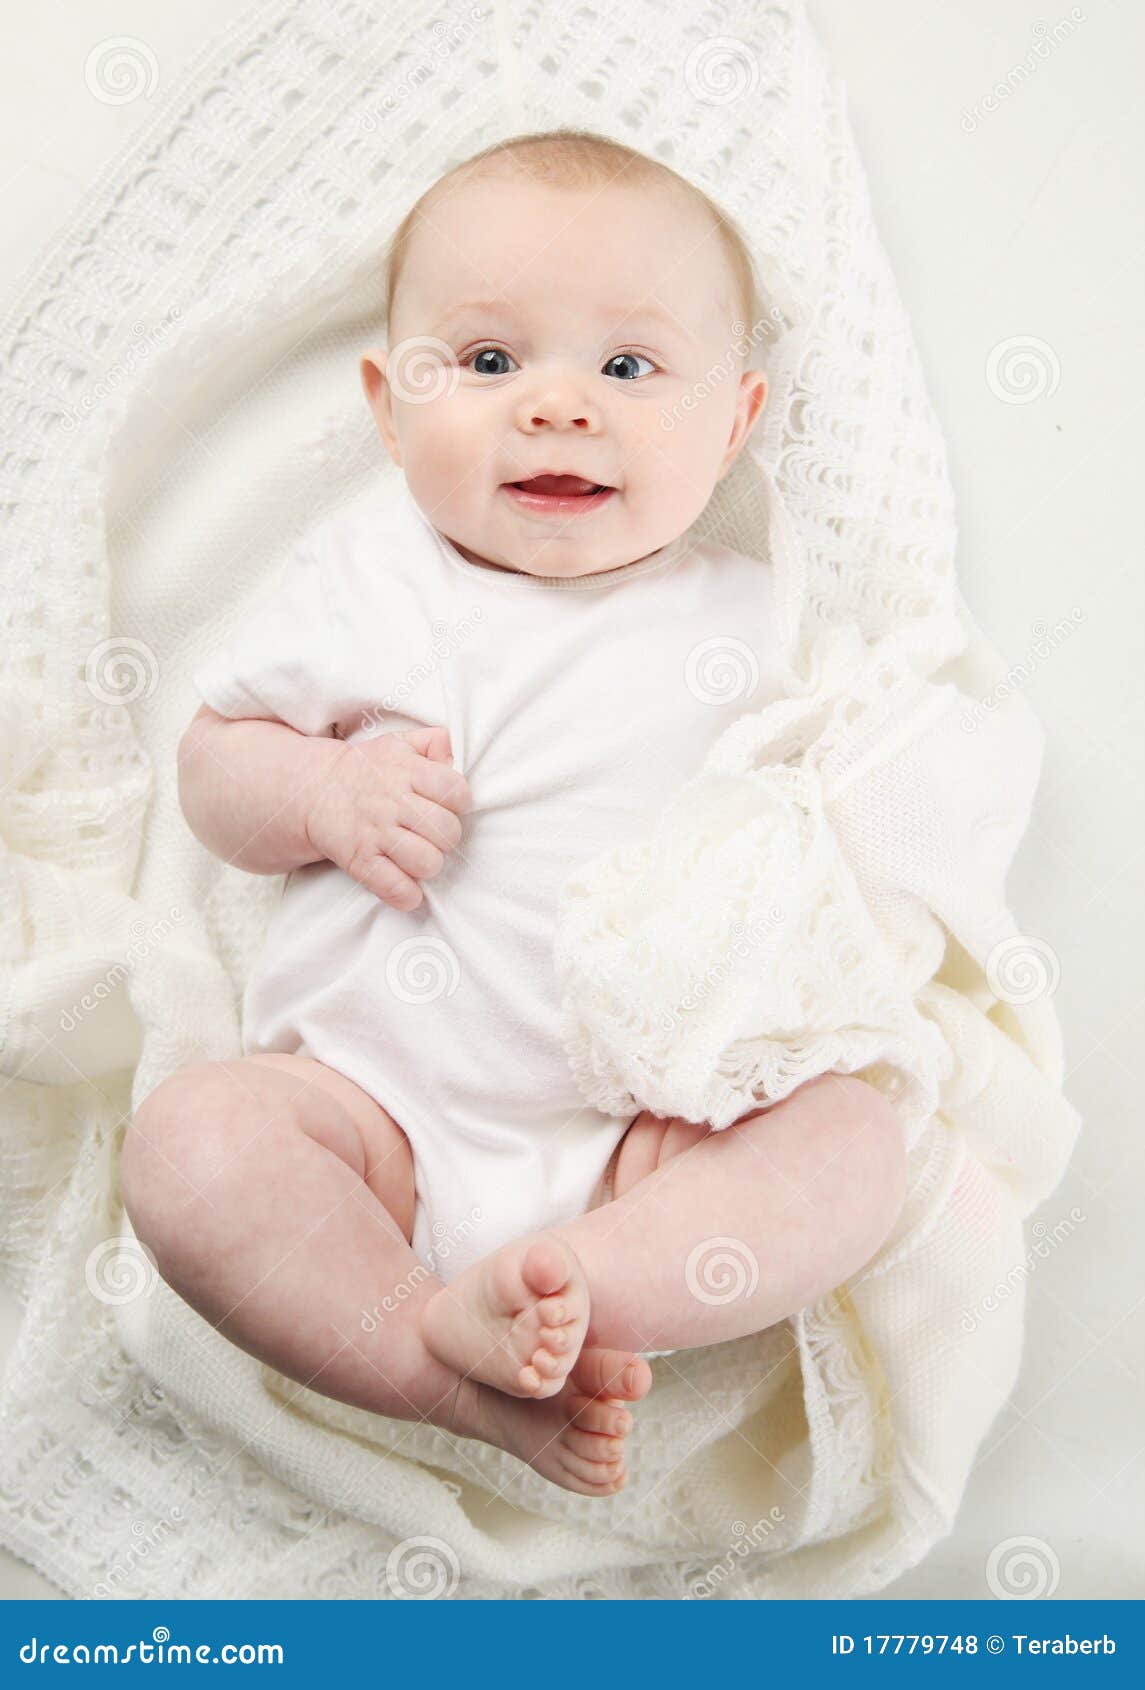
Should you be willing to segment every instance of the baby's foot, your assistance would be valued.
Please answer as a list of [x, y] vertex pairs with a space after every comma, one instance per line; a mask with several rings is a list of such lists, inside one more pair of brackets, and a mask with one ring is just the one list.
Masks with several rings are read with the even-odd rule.
[[469, 1267], [429, 1299], [422, 1315], [422, 1337], [436, 1359], [460, 1373], [515, 1397], [550, 1398], [560, 1392], [580, 1352], [588, 1326], [589, 1296], [586, 1277], [572, 1248], [551, 1233], [516, 1240]]
[[590, 1346], [582, 1349], [561, 1390], [544, 1402], [522, 1400], [464, 1378], [454, 1430], [510, 1451], [554, 1483], [578, 1494], [606, 1497], [617, 1493], [626, 1484], [625, 1441], [634, 1421], [624, 1404], [642, 1398], [651, 1387], [652, 1376], [648, 1361], [631, 1353]]

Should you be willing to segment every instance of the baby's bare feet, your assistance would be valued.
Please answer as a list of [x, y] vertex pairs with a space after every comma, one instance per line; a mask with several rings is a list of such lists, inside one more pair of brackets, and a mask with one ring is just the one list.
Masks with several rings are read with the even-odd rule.
[[571, 1247], [550, 1233], [516, 1240], [469, 1267], [428, 1301], [422, 1315], [422, 1336], [427, 1347], [438, 1360], [461, 1373], [515, 1397], [551, 1398], [561, 1391], [580, 1352], [588, 1326], [589, 1295], [586, 1277]]
[[464, 1378], [454, 1430], [510, 1451], [554, 1483], [578, 1494], [606, 1497], [617, 1493], [625, 1484], [624, 1446], [634, 1420], [623, 1404], [643, 1397], [651, 1387], [652, 1373], [646, 1360], [626, 1352], [592, 1346], [582, 1349], [561, 1390], [543, 1402], [523, 1400]]

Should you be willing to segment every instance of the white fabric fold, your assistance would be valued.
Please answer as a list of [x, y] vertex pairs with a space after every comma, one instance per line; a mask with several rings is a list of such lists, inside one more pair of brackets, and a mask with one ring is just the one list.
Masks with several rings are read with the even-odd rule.
[[918, 1007], [917, 993], [940, 967], [950, 933], [980, 964], [1018, 930], [1003, 901], [1005, 874], [1026, 825], [1041, 758], [1041, 730], [1025, 704], [1012, 701], [980, 722], [955, 681], [920, 681], [892, 639], [864, 651], [853, 627], [826, 631], [808, 689], [732, 726], [661, 816], [649, 840], [594, 858], [565, 888], [555, 956], [565, 992], [565, 1042], [586, 1097], [615, 1113], [642, 1108], [725, 1127], [750, 1109], [773, 1104], [822, 1071], [858, 1072], [893, 1098], [911, 1147], [935, 1111], [953, 1057], [939, 1029]]

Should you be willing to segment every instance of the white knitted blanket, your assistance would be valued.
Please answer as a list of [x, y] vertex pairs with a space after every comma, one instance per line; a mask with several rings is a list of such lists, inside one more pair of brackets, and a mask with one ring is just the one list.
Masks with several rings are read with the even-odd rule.
[[[1023, 700], [985, 698], [1002, 666], [973, 626], [955, 586], [952, 489], [905, 314], [876, 234], [843, 103], [796, 3], [646, 1], [387, 7], [378, 0], [261, 0], [202, 54], [28, 276], [2, 327], [5, 557], [10, 563], [2, 817], [6, 977], [0, 1003], [4, 1265], [27, 1310], [3, 1387], [0, 1538], [74, 1596], [786, 1597], [867, 1593], [885, 1586], [950, 1529], [982, 1434], [1013, 1384], [1020, 1356], [1023, 1218], [1059, 1181], [1079, 1123], [1063, 1096], [1051, 953], [1007, 912], [1003, 880], [1026, 823], [1040, 765], [1041, 731]], [[159, 1281], [123, 1226], [116, 1161], [132, 1105], [179, 1064], [239, 1054], [239, 995], [280, 885], [221, 865], [194, 840], [177, 807], [174, 747], [196, 704], [189, 674], [272, 576], [299, 529], [388, 470], [357, 386], [356, 355], [378, 331], [380, 250], [401, 213], [446, 166], [499, 136], [556, 124], [587, 125], [663, 157], [722, 201], [749, 234], [775, 309], [765, 339], [771, 397], [753, 442], [704, 515], [719, 540], [773, 560], [793, 678], [791, 696], [735, 723], [649, 836], [590, 863], [568, 885], [557, 938], [569, 1053], [587, 1096], [613, 1112], [645, 1106], [724, 1124], [825, 1069], [858, 1070], [896, 1099], [912, 1142], [908, 1201], [891, 1238], [854, 1282], [764, 1334], [660, 1359], [631, 1442], [629, 1485], [606, 1502], [562, 1492], [504, 1453], [433, 1428], [369, 1416], [299, 1387], [230, 1345]], [[730, 631], [711, 684], [733, 685], [746, 652]], [[139, 47], [91, 75], [150, 75]]]

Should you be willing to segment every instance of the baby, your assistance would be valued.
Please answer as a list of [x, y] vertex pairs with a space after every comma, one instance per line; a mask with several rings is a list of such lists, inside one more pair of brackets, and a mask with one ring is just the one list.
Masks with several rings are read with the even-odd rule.
[[[371, 492], [316, 525], [298, 544], [276, 592], [193, 677], [204, 702], [179, 747], [179, 798], [195, 835], [230, 864], [288, 879], [243, 999], [243, 1057], [182, 1068], [145, 1098], [126, 1137], [122, 1170], [125, 1207], [170, 1285], [235, 1343], [303, 1385], [378, 1413], [435, 1424], [507, 1449], [567, 1490], [608, 1496], [625, 1484], [624, 1439], [653, 1376], [645, 1357], [760, 1332], [858, 1272], [890, 1231], [904, 1196], [904, 1150], [892, 1107], [859, 1077], [829, 1073], [716, 1133], [703, 1122], [606, 1116], [583, 1101], [563, 1050], [552, 944], [561, 884], [597, 852], [637, 839], [731, 721], [784, 692], [767, 563], [687, 536], [764, 405], [766, 377], [742, 366], [743, 335], [756, 307], [751, 260], [738, 233], [704, 194], [663, 165], [597, 135], [563, 130], [491, 147], [437, 181], [399, 227], [388, 256], [386, 346], [362, 357], [363, 387], [386, 450], [405, 478], [396, 500]], [[752, 647], [754, 688], [727, 699], [706, 682], [702, 657], [732, 640]], [[743, 1284], [714, 1292], [696, 1264], [712, 1252], [732, 1259]]]

